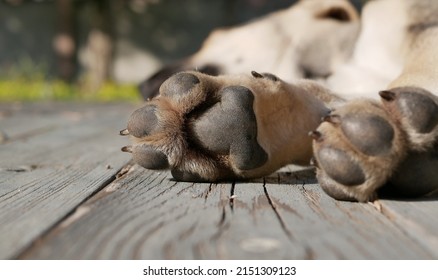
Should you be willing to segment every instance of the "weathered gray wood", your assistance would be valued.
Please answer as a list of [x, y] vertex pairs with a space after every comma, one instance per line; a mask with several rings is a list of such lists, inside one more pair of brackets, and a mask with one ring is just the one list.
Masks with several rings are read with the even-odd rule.
[[113, 107], [88, 106], [88, 110], [82, 110], [80, 120], [65, 120], [59, 123], [56, 128], [45, 133], [32, 135], [30, 138], [13, 141], [0, 146], [0, 205], [0, 258], [10, 258], [16, 256], [34, 240], [57, 223], [97, 190], [105, 186], [130, 159], [129, 155], [120, 152], [120, 147], [127, 143], [127, 140], [117, 136], [118, 129], [124, 126], [127, 116], [134, 106], [128, 105], [118, 105], [118, 111], [112, 111]]
[[151, 172], [136, 166], [129, 168], [129, 172], [114, 180], [116, 174], [129, 161], [130, 156], [119, 151], [120, 147], [128, 143], [128, 139], [118, 136], [134, 106], [115, 104], [26, 104], [16, 107], [10, 107], [0, 104], [0, 128], [13, 137], [0, 146], [0, 258], [59, 259], [278, 259], [438, 259], [438, 197], [413, 201], [382, 200], [382, 213], [370, 204], [339, 202], [325, 195], [317, 184], [313, 171], [289, 166], [265, 178], [246, 183], [197, 184], [172, 181], [169, 172]]
[[[43, 240], [44, 246], [35, 251], [31, 251], [26, 257], [31, 258], [119, 258], [164, 258], [169, 252], [171, 245], [164, 246], [169, 239], [169, 235], [179, 235], [183, 239], [184, 227], [176, 227], [175, 224], [180, 225], [180, 219], [189, 216], [193, 217], [202, 209], [198, 203], [204, 201], [203, 194], [208, 192], [209, 184], [176, 183], [168, 180], [168, 173], [155, 173], [136, 166], [126, 175], [120, 178], [103, 190], [91, 200], [80, 207], [72, 217], [60, 225], [60, 231], [56, 230], [49, 236], [49, 240]], [[214, 224], [220, 221], [221, 215], [211, 217]], [[76, 245], [65, 241], [73, 237]], [[191, 218], [188, 229], [197, 221]], [[158, 238], [159, 242], [148, 242]]]
[[265, 196], [262, 184], [238, 184], [233, 188], [231, 184], [204, 184], [178, 183], [172, 181], [167, 173], [154, 173], [135, 166], [126, 176], [115, 181], [92, 200], [78, 209], [78, 213], [86, 213], [66, 222], [67, 226], [60, 225], [63, 230], [55, 231], [46, 239], [42, 241], [43, 246], [37, 246], [27, 254], [26, 258], [135, 258], [149, 259], [236, 258], [284, 258], [299, 257], [302, 252], [293, 249], [287, 236]]
[[384, 200], [382, 202], [382, 213], [403, 232], [413, 240], [414, 240], [424, 248], [427, 248], [434, 259], [438, 259], [438, 193], [432, 197], [410, 201]]
[[4, 142], [8, 142], [17, 140], [30, 138], [34, 135], [43, 134], [49, 131], [57, 129], [60, 126], [70, 123], [77, 123], [86, 118], [95, 117], [97, 112], [101, 110], [113, 111], [122, 108], [117, 104], [107, 104], [69, 103], [56, 103], [49, 102], [45, 103], [26, 103], [0, 104], [0, 130], [3, 135]]
[[[61, 111], [51, 117], [56, 118], [61, 122], [52, 129], [47, 130], [43, 133], [38, 133], [33, 135], [29, 138], [19, 140], [0, 145], [0, 169], [19, 169], [23, 166], [27, 167], [49, 165], [68, 165], [61, 155], [66, 156], [77, 156], [85, 154], [92, 154], [93, 150], [89, 143], [107, 150], [119, 149], [121, 145], [128, 143], [128, 140], [123, 140], [117, 136], [120, 129], [126, 127], [126, 120], [133, 107], [128, 105], [116, 107], [112, 106], [104, 107], [100, 106], [90, 107], [88, 111], [75, 110], [78, 117], [71, 119], [63, 119], [60, 115], [65, 114], [65, 111]], [[112, 145], [103, 145], [101, 138], [109, 138], [108, 141], [117, 141]], [[39, 119], [35, 117], [24, 122], [38, 125]]]
[[312, 171], [283, 172], [277, 173], [260, 182], [228, 184], [197, 184], [173, 182], [168, 173], [156, 173], [134, 166], [129, 173], [114, 182], [77, 210], [78, 211], [21, 257], [33, 259], [178, 259], [401, 259], [434, 258], [434, 248], [426, 247], [412, 238], [371, 205], [336, 201], [324, 194], [316, 184]]
[[[292, 187], [287, 191], [283, 185], [271, 185], [266, 188], [287, 229], [291, 234], [292, 238], [307, 248], [307, 258], [314, 259], [409, 259], [429, 258], [433, 257], [433, 252], [408, 237], [397, 227], [370, 205], [335, 201], [323, 193], [318, 185], [307, 185], [300, 187]], [[292, 197], [293, 202], [289, 201]]]

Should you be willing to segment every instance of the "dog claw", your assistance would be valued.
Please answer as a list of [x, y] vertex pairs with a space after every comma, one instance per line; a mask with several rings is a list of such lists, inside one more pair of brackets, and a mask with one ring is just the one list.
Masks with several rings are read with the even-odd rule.
[[263, 78], [263, 75], [255, 71], [251, 71], [251, 75], [256, 78]]
[[122, 136], [126, 136], [130, 134], [128, 129], [124, 129], [120, 131], [120, 135]]
[[121, 151], [124, 152], [132, 153], [132, 146], [125, 146], [121, 148]]
[[384, 90], [386, 91], [380, 91], [379, 94], [383, 100], [384, 99], [386, 101], [393, 101], [395, 99], [396, 95], [396, 94], [390, 91], [388, 91]]

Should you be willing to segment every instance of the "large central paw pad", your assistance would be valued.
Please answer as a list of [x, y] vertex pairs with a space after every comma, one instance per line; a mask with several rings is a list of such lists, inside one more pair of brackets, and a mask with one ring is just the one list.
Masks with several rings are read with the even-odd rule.
[[402, 138], [395, 124], [378, 104], [370, 101], [355, 101], [332, 112], [332, 114], [324, 118], [317, 131], [312, 132], [311, 135], [314, 139], [314, 156], [318, 167], [317, 176], [322, 188], [331, 196], [337, 199], [346, 200], [368, 201], [374, 198], [376, 189], [386, 182], [403, 154], [403, 143]]
[[134, 161], [145, 168], [152, 169], [163, 169], [170, 168], [174, 177], [179, 180], [202, 181], [213, 181], [220, 179], [239, 177], [239, 171], [249, 170], [260, 167], [268, 160], [268, 156], [257, 140], [257, 122], [253, 107], [255, 96], [251, 90], [243, 86], [223, 85], [212, 77], [193, 72], [183, 72], [173, 76], [163, 83], [160, 89], [160, 95], [147, 102], [145, 106], [135, 111], [129, 119], [127, 129], [121, 131], [121, 135], [132, 135], [133, 145], [122, 149], [132, 153]]
[[210, 152], [220, 155], [229, 155], [237, 168], [243, 170], [249, 170], [262, 166], [267, 160], [267, 154], [257, 142], [257, 128], [256, 117], [253, 110], [254, 95], [249, 89], [241, 86], [230, 86], [219, 91], [220, 101], [209, 108], [193, 123], [193, 130], [195, 138], [202, 148]]

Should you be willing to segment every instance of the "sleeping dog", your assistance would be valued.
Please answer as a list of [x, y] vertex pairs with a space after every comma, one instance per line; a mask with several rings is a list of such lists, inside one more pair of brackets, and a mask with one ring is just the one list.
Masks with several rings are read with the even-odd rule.
[[364, 202], [375, 200], [382, 191], [395, 195], [413, 197], [427, 194], [438, 189], [438, 57], [436, 50], [438, 43], [438, 2], [430, 0], [373, 0], [365, 6], [360, 20], [352, 5], [345, 0], [302, 0], [289, 9], [275, 13], [252, 23], [227, 30], [213, 31], [199, 52], [181, 62], [164, 68], [141, 85], [147, 100], [145, 106], [133, 112], [122, 135], [130, 135], [133, 144], [122, 149], [132, 153], [135, 162], [148, 169], [170, 169], [176, 180], [198, 182], [255, 178], [267, 175], [288, 164], [315, 165], [317, 178], [324, 191], [335, 199]]

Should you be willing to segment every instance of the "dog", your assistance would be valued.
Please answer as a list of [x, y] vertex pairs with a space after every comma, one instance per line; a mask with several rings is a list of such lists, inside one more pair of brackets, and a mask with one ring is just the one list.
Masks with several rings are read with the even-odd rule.
[[[383, 194], [412, 197], [425, 195], [438, 189], [438, 58], [434, 47], [438, 41], [438, 2], [430, 0], [376, 0], [368, 2], [363, 9], [360, 21], [352, 5], [343, 0], [302, 0], [290, 8], [249, 24], [232, 29], [215, 31], [206, 41], [200, 51], [188, 59], [163, 69], [142, 85], [145, 98], [149, 98], [144, 107], [134, 111], [121, 135], [130, 135], [133, 144], [121, 149], [132, 154], [134, 162], [148, 169], [170, 169], [175, 180], [196, 182], [249, 179], [265, 176], [288, 164], [308, 165], [311, 161], [316, 168], [316, 176], [323, 190], [334, 199], [361, 202], [373, 201]], [[159, 95], [153, 92], [160, 82]], [[183, 71], [195, 66], [195, 71]], [[263, 69], [258, 72], [249, 69]]]
[[301, 78], [314, 79], [324, 79], [332, 74], [338, 66], [343, 65], [351, 56], [360, 28], [359, 16], [355, 8], [346, 0], [321, 0], [301, 1], [287, 9], [272, 13], [255, 21], [233, 28], [223, 28], [215, 30], [209, 35], [198, 52], [189, 57], [165, 66], [142, 83], [139, 88], [144, 99], [152, 98], [158, 94], [160, 85], [173, 74], [187, 70], [194, 70], [211, 75], [248, 73], [255, 69], [261, 69], [265, 72], [274, 73], [290, 82]]

